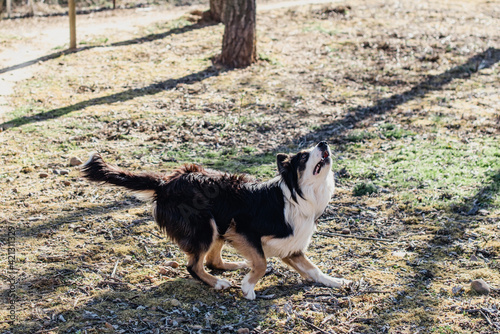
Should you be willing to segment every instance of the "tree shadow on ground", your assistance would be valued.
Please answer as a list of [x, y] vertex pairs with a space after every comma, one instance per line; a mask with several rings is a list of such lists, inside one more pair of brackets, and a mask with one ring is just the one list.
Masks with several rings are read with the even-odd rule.
[[462, 203], [456, 205], [452, 205], [451, 209], [456, 212], [462, 215], [471, 216], [475, 215], [482, 209], [486, 210], [493, 202], [495, 197], [500, 191], [500, 169], [496, 171], [492, 171], [488, 177], [488, 183], [483, 187], [474, 195], [463, 199]]
[[212, 66], [210, 66], [205, 69], [198, 72], [192, 73], [177, 79], [170, 79], [143, 87], [130, 89], [122, 92], [87, 100], [68, 106], [51, 110], [46, 112], [42, 112], [31, 116], [22, 116], [0, 124], [0, 128], [6, 129], [20, 126], [26, 124], [39, 122], [54, 119], [75, 111], [81, 110], [88, 107], [104, 104], [109, 104], [127, 101], [139, 97], [147, 95], [153, 95], [165, 90], [169, 90], [174, 88], [181, 84], [190, 84], [202, 81], [207, 78], [220, 75], [221, 71]]
[[[124, 210], [143, 205], [144, 202], [131, 197], [131, 199], [115, 201], [103, 206], [99, 205], [89, 208], [78, 207], [74, 208], [66, 214], [62, 214], [55, 218], [41, 224], [29, 224], [28, 227], [16, 227], [16, 242], [20, 242], [21, 239], [54, 234], [56, 230], [61, 228], [66, 225], [74, 223], [82, 223], [82, 217], [92, 217], [97, 215], [104, 214], [114, 211]], [[0, 234], [0, 240], [7, 240], [8, 234], [5, 227], [4, 233]], [[2, 224], [6, 227], [12, 225], [7, 218]], [[77, 227], [83, 227], [82, 225]]]
[[429, 76], [420, 83], [405, 92], [392, 95], [392, 96], [375, 101], [374, 105], [369, 107], [363, 106], [359, 106], [353, 109], [340, 120], [333, 123], [324, 125], [319, 129], [314, 130], [298, 139], [296, 142], [324, 140], [341, 134], [346, 131], [348, 126], [351, 127], [362, 121], [377, 115], [385, 114], [393, 110], [398, 106], [403, 104], [411, 100], [422, 97], [432, 91], [439, 90], [445, 85], [459, 78], [468, 78], [475, 73], [482, 69], [489, 68], [500, 61], [500, 49], [490, 47], [483, 52], [477, 54], [467, 60], [464, 64], [456, 66], [438, 75], [433, 75]]
[[165, 38], [172, 35], [180, 34], [206, 27], [213, 24], [202, 22], [204, 23], [197, 23], [179, 28], [175, 28], [161, 33], [152, 34], [142, 37], [127, 40], [104, 45], [100, 45], [84, 46], [79, 48], [63, 50], [18, 64], [0, 69], [0, 74], [1, 74], [20, 69], [42, 62], [44, 62], [61, 57], [61, 56], [68, 55], [97, 48], [104, 48], [126, 46], [136, 44], [142, 44]]

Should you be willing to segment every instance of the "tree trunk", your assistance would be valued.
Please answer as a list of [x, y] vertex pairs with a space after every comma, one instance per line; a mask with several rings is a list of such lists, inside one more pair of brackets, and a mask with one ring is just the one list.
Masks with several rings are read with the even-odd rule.
[[240, 68], [248, 66], [256, 61], [256, 4], [255, 0], [227, 0], [225, 4], [225, 29], [223, 39], [222, 52], [218, 59], [221, 64], [231, 67]]
[[[221, 22], [224, 23], [223, 17], [224, 15], [224, 10], [225, 0], [210, 0], [209, 2], [210, 8], [208, 12], [207, 13], [209, 17], [210, 20], [214, 22], [219, 23]], [[233, 1], [231, 0], [226, 0], [229, 1]]]

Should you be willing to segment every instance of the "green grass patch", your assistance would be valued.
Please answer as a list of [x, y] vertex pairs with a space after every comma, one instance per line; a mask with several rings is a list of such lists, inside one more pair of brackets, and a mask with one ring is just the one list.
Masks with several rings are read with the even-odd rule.
[[356, 196], [362, 196], [377, 193], [378, 191], [377, 187], [372, 183], [370, 182], [363, 182], [355, 185], [353, 191], [353, 195]]
[[361, 130], [354, 130], [349, 133], [346, 137], [347, 140], [351, 142], [361, 142], [367, 140], [372, 139], [377, 137], [375, 133], [370, 132]]
[[390, 138], [399, 139], [416, 135], [416, 133], [408, 130], [402, 129], [401, 127], [394, 124], [388, 123], [386, 123], [379, 126], [381, 133], [381, 134], [387, 138]]
[[[500, 145], [494, 138], [477, 138], [474, 142], [466, 143], [439, 136], [435, 141], [423, 140], [409, 140], [404, 138], [394, 141], [381, 141], [372, 152], [367, 153], [365, 148], [354, 142], [346, 147], [346, 159], [342, 160], [337, 169], [345, 166], [355, 180], [369, 179], [384, 187], [394, 190], [402, 200], [411, 202], [415, 205], [430, 205], [439, 208], [449, 208], [452, 203], [459, 203], [467, 198], [475, 196], [482, 191], [479, 201], [485, 205], [490, 205], [496, 207], [500, 206], [498, 173]], [[388, 126], [390, 132], [396, 128]]]

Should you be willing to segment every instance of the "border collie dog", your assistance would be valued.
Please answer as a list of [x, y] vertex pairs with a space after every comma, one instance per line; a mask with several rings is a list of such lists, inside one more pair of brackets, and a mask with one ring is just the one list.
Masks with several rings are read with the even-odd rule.
[[[255, 299], [255, 285], [266, 272], [266, 258], [276, 256], [298, 272], [304, 278], [330, 287], [339, 288], [351, 281], [331, 277], [321, 272], [304, 254], [316, 226], [315, 221], [324, 211], [334, 191], [334, 178], [331, 169], [331, 151], [326, 142], [321, 142], [316, 146], [293, 155], [277, 154], [278, 176], [266, 182], [258, 182], [247, 175], [235, 175], [209, 169], [196, 165], [185, 165], [168, 175], [152, 173], [133, 173], [106, 163], [98, 153], [93, 154], [81, 169], [83, 176], [89, 180], [124, 187], [154, 202], [153, 215], [160, 228], [186, 253], [188, 258], [187, 269], [192, 276], [216, 289], [224, 289], [232, 286], [229, 281], [215, 277], [205, 271], [204, 264], [211, 268], [230, 270], [250, 267], [250, 272], [244, 277], [241, 286], [245, 299]], [[225, 242], [229, 243], [248, 261], [244, 262], [224, 262], [220, 255]]]

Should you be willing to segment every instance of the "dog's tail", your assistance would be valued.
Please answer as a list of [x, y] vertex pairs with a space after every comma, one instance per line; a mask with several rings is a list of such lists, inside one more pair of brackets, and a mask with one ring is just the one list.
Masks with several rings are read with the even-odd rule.
[[81, 171], [83, 177], [91, 181], [98, 182], [102, 182], [119, 186], [132, 190], [135, 194], [144, 199], [149, 200], [156, 200], [156, 195], [158, 190], [165, 181], [165, 179], [162, 175], [153, 173], [133, 173], [112, 165], [106, 163], [98, 153], [93, 153], [87, 162], [82, 166]]

